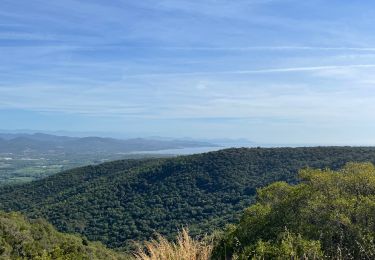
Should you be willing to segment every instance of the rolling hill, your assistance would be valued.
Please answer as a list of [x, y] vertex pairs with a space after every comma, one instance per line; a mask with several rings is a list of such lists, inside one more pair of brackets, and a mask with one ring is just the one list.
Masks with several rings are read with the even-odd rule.
[[323, 168], [328, 167], [335, 169], [339, 168], [349, 161], [362, 162], [375, 162], [375, 148], [359, 147], [317, 147], [315, 148], [275, 148], [229, 149], [203, 154], [160, 159], [124, 160], [105, 163], [100, 165], [77, 168], [26, 184], [0, 188], [0, 209], [8, 211], [14, 210], [23, 212], [30, 217], [44, 217], [61, 231], [82, 233], [90, 240], [98, 240], [112, 247], [128, 247], [133, 240], [140, 241], [149, 239], [156, 232], [172, 237], [181, 225], [188, 225], [193, 234], [202, 234], [222, 227], [226, 224], [236, 222], [243, 209], [254, 202], [256, 189], [277, 181], [285, 181], [296, 184], [298, 170], [305, 167]]

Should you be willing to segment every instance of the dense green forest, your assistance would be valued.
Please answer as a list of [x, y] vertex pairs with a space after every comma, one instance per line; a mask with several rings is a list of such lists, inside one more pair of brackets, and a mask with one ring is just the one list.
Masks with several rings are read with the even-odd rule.
[[339, 171], [306, 169], [300, 172], [301, 183], [297, 185], [290, 185], [284, 182], [277, 182], [265, 188], [258, 190], [257, 203], [246, 210], [238, 225], [229, 227], [222, 239], [216, 246], [213, 253], [213, 259], [352, 259], [375, 259], [375, 166], [369, 163], [358, 164], [350, 163]]
[[65, 260], [73, 259], [77, 260], [92, 259], [108, 260], [113, 259], [130, 259], [126, 256], [105, 248], [102, 244], [89, 242], [87, 240], [77, 236], [59, 233], [49, 224], [43, 220], [29, 220], [17, 213], [8, 213], [0, 212], [0, 259], [30, 259], [43, 260], [56, 259]]
[[34, 182], [17, 186], [1, 187], [0, 192], [0, 208], [7, 211], [22, 211], [30, 217], [44, 217], [61, 231], [84, 234], [89, 240], [100, 241], [112, 247], [128, 247], [132, 240], [140, 241], [147, 240], [156, 232], [173, 237], [180, 226], [189, 226], [192, 235], [208, 233], [229, 223], [235, 223], [244, 209], [253, 203], [257, 189], [276, 181], [285, 181], [293, 184], [297, 183], [297, 173], [299, 169], [307, 167], [322, 168], [328, 167], [338, 169], [348, 162], [375, 162], [375, 148], [327, 147], [318, 147], [314, 148], [229, 149], [203, 154], [164, 159], [125, 160], [84, 167], [68, 171]]

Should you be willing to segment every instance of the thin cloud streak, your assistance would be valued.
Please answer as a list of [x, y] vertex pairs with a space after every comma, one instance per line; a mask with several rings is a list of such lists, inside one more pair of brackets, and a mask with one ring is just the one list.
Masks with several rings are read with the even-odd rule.
[[[91, 45], [93, 44], [77, 45], [71, 45], [64, 43], [50, 44], [40, 46], [38, 45], [10, 46], [0, 46], [0, 48], [10, 49], [13, 48], [19, 49], [20, 47], [23, 48], [38, 49], [53, 48], [59, 50], [75, 51], [80, 50], [90, 50], [94, 51], [98, 50], [123, 49], [123, 50], [130, 49], [136, 49], [176, 51], [251, 51], [320, 51], [342, 51], [365, 52], [375, 52], [375, 47], [339, 47], [331, 46], [333, 47], [310, 46], [240, 46], [236, 47], [216, 46], [146, 46], [132, 46], [107, 44]], [[27, 35], [13, 34], [8, 37], [13, 37], [22, 38], [23, 35], [25, 40], [29, 40], [32, 35], [39, 39], [42, 38], [31, 34]], [[47, 38], [43, 35], [43, 39]]]
[[321, 66], [299, 67], [277, 68], [265, 69], [245, 70], [227, 71], [205, 72], [197, 72], [175, 73], [161, 73], [143, 74], [127, 75], [123, 77], [126, 78], [150, 77], [168, 76], [170, 77], [179, 76], [196, 76], [215, 75], [246, 74], [256, 74], [279, 73], [301, 72], [316, 71], [320, 71], [331, 70], [344, 69], [367, 68], [375, 68], [375, 64], [355, 64], [353, 65], [335, 65]]
[[[375, 52], [375, 47], [331, 47], [309, 46], [255, 46], [233, 47], [214, 47], [216, 46], [210, 47], [185, 47], [159, 47], [159, 49], [172, 50], [200, 51], [263, 51], [261, 50], [270, 51], [291, 51], [296, 50], [296, 51], [300, 50], [315, 51], [348, 51], [371, 52]], [[152, 49], [154, 47], [143, 47]]]

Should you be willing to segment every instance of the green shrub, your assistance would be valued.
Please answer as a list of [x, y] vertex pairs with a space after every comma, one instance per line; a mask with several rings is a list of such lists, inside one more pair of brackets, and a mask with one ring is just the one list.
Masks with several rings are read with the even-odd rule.
[[246, 210], [238, 225], [227, 230], [214, 250], [214, 257], [218, 259], [231, 258], [235, 256], [241, 259], [317, 259], [325, 257], [343, 259], [375, 259], [375, 166], [369, 163], [356, 164], [350, 163], [339, 171], [306, 169], [301, 171], [299, 175], [301, 183], [297, 185], [290, 185], [284, 182], [277, 182], [265, 188], [258, 190], [257, 203]]
[[0, 259], [25, 259], [46, 260], [53, 259], [64, 260], [73, 259], [77, 260], [94, 259], [127, 259], [126, 256], [108, 249], [99, 243], [90, 243], [77, 236], [59, 233], [49, 224], [43, 220], [29, 220], [17, 213], [6, 213], [0, 212]]

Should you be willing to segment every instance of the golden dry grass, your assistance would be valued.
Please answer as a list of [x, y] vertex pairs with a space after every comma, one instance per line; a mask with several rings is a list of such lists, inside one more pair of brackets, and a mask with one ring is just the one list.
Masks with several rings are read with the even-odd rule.
[[162, 236], [158, 235], [157, 239], [145, 243], [144, 247], [140, 248], [135, 254], [135, 259], [140, 260], [206, 260], [210, 259], [212, 248], [210, 244], [200, 240], [194, 240], [189, 234], [188, 229], [182, 229], [182, 231], [178, 234], [176, 242], [171, 242]]

